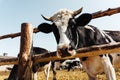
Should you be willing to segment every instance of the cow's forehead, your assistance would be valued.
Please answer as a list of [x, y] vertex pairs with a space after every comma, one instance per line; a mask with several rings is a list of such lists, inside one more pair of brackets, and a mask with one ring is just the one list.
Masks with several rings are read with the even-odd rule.
[[70, 15], [74, 14], [72, 13], [74, 12], [67, 9], [61, 9], [55, 13], [52, 17], [55, 18], [56, 17], [60, 17]]
[[70, 14], [74, 12], [73, 11], [66, 9], [60, 9], [57, 13], [63, 14], [66, 13]]

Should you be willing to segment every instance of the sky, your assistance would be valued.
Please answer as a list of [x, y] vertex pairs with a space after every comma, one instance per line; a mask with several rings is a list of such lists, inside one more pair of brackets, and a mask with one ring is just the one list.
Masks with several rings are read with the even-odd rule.
[[[13, 33], [20, 32], [21, 30], [21, 24], [25, 22], [30, 23], [32, 24], [35, 29], [39, 24], [46, 22], [51, 23], [49, 22], [44, 20], [41, 16], [42, 13], [45, 16], [52, 16], [57, 10], [65, 8], [71, 10], [77, 10], [82, 7], [83, 7], [83, 9], [82, 13], [93, 13], [98, 11], [103, 10], [103, 11], [109, 8], [113, 8], [120, 7], [120, 0], [0, 0], [0, 36]], [[97, 27], [102, 30], [120, 30], [120, 13], [107, 17], [104, 17], [91, 20], [90, 25], [93, 25]], [[33, 34], [33, 46], [35, 46], [45, 48], [49, 50], [50, 51], [55, 51], [57, 46], [56, 41], [53, 35], [53, 33], [47, 34], [46, 34], [39, 32], [40, 33]], [[8, 56], [17, 56], [18, 52], [19, 54], [20, 46], [20, 37], [19, 37], [11, 39], [12, 38], [9, 38], [0, 40], [0, 55], [3, 55], [3, 53], [8, 53]]]

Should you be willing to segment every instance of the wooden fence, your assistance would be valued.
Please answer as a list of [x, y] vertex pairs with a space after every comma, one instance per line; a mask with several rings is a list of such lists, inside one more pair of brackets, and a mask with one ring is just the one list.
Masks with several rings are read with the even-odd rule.
[[[58, 57], [57, 56], [56, 51], [47, 53], [39, 54], [40, 55], [31, 56], [30, 52], [31, 54], [32, 38], [33, 32], [38, 32], [38, 30], [37, 29], [33, 29], [32, 25], [28, 23], [23, 23], [21, 26], [21, 33], [17, 33], [17, 36], [20, 36], [21, 34], [20, 42], [21, 40], [20, 49], [20, 53], [18, 58], [16, 57], [10, 57], [8, 58], [0, 57], [0, 65], [18, 64], [18, 80], [32, 80], [31, 76], [32, 74], [31, 68], [32, 64], [32, 60], [36, 61], [35, 62], [35, 63], [47, 61], [54, 60], [58, 60], [71, 58], [80, 57], [84, 57], [95, 56], [108, 53], [113, 53], [120, 52], [120, 42], [112, 44], [97, 45], [89, 47], [81, 48], [77, 50], [77, 54], [73, 56], [69, 56], [65, 55], [63, 56], [67, 56], [62, 58]], [[6, 37], [7, 36], [0, 36], [0, 39], [12, 37], [16, 37], [16, 34], [11, 35], [13, 36], [10, 35]], [[116, 11], [113, 9], [108, 9], [107, 11], [113, 10]], [[95, 16], [96, 15], [94, 12], [93, 16], [94, 16], [93, 18], [95, 18]], [[118, 9], [116, 10], [120, 12], [120, 8]], [[111, 12], [110, 12], [110, 13], [114, 14]]]
[[21, 27], [21, 36], [20, 40], [21, 38], [20, 51], [19, 58], [7, 58], [9, 59], [0, 58], [0, 65], [16, 64], [18, 64], [18, 80], [31, 80], [32, 78], [32, 73], [31, 69], [32, 65], [32, 60], [36, 61], [35, 62], [35, 63], [47, 61], [54, 60], [58, 60], [71, 58], [80, 57], [84, 57], [95, 56], [108, 53], [113, 53], [120, 52], [120, 42], [112, 44], [97, 45], [83, 48], [81, 48], [77, 50], [77, 54], [73, 56], [69, 56], [65, 55], [63, 56], [67, 56], [62, 58], [58, 57], [57, 56], [56, 51], [54, 52], [44, 53], [39, 55], [31, 56], [30, 52], [31, 54], [32, 41], [32, 37], [33, 29], [31, 25], [32, 24], [27, 23], [23, 23]]

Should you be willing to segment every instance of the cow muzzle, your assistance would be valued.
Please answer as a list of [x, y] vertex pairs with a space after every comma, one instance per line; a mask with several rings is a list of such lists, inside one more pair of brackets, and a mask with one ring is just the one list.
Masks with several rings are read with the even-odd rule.
[[57, 55], [59, 58], [64, 57], [74, 56], [76, 53], [75, 49], [74, 49], [71, 47], [63, 46], [65, 47], [59, 48], [57, 50]]

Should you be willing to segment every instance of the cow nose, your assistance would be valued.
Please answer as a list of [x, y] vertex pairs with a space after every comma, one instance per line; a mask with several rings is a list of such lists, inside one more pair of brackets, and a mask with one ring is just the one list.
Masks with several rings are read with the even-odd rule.
[[58, 47], [57, 52], [57, 56], [60, 57], [66, 57], [75, 55], [76, 53], [75, 49], [69, 46], [63, 46], [65, 47], [60, 48], [62, 47]]

